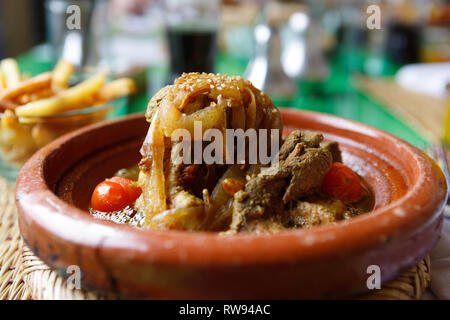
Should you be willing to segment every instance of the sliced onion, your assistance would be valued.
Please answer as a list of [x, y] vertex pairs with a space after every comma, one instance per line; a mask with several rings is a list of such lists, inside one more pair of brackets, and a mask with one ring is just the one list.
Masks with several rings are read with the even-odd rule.
[[160, 111], [161, 109], [160, 118], [160, 125], [163, 132], [166, 137], [170, 137], [173, 131], [177, 128], [177, 124], [178, 120], [182, 117], [182, 113], [178, 109], [175, 104], [167, 99], [165, 99], [161, 102]]
[[149, 128], [149, 132], [146, 138], [146, 148], [149, 148], [151, 153], [151, 167], [148, 173], [145, 173], [144, 184], [142, 187], [143, 193], [145, 220], [145, 225], [148, 225], [152, 216], [166, 210], [165, 182], [163, 165], [164, 159], [164, 138], [162, 130], [160, 127], [158, 113], [156, 113]]
[[256, 124], [256, 101], [255, 96], [252, 91], [248, 88], [246, 88], [246, 89], [249, 94], [251, 98], [251, 100], [247, 108], [246, 113], [246, 128], [255, 128]]
[[180, 118], [177, 122], [177, 128], [185, 129], [189, 131], [192, 137], [194, 136], [194, 125], [196, 121], [202, 122], [202, 135], [206, 130], [217, 127], [223, 120], [224, 114], [225, 102], [218, 102], [220, 103], [210, 105], [210, 106], [193, 113], [189, 115], [185, 115]]
[[246, 112], [243, 105], [232, 106], [232, 117], [231, 124], [233, 129], [241, 129], [245, 130], [246, 118]]
[[196, 96], [202, 93], [207, 92], [210, 88], [209, 84], [205, 82], [205, 83], [200, 84], [202, 85], [197, 87], [196, 86], [195, 91], [183, 90], [178, 91], [173, 101], [177, 106], [180, 111], [182, 111], [188, 102], [190, 101]]
[[218, 181], [211, 194], [210, 199], [212, 207], [210, 208], [213, 210], [217, 210], [221, 206], [225, 205], [230, 198], [230, 197], [225, 191], [222, 186], [223, 181], [228, 178], [232, 179], [241, 180], [245, 179], [245, 172], [239, 168], [239, 165], [232, 165], [226, 170]]

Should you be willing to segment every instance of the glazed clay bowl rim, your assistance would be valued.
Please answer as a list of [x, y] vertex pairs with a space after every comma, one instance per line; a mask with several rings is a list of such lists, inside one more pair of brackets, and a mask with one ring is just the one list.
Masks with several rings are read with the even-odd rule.
[[[402, 152], [413, 160], [412, 166], [419, 170], [414, 182], [404, 196], [390, 204], [358, 217], [332, 225], [320, 226], [309, 229], [291, 230], [273, 234], [240, 234], [225, 236], [207, 232], [165, 231], [145, 230], [96, 219], [86, 212], [63, 201], [48, 187], [44, 174], [44, 165], [47, 157], [52, 157], [53, 151], [63, 147], [66, 142], [83, 135], [92, 130], [96, 130], [141, 118], [143, 114], [137, 114], [114, 120], [97, 123], [70, 133], [54, 141], [36, 153], [24, 166], [19, 175], [16, 186], [17, 202], [19, 214], [33, 220], [41, 229], [53, 234], [63, 240], [79, 246], [97, 248], [101, 245], [102, 251], [112, 250], [110, 254], [122, 254], [139, 264], [157, 263], [175, 266], [204, 266], [253, 265], [314, 259], [346, 252], [357, 252], [382, 245], [388, 239], [400, 238], [425, 228], [440, 215], [445, 204], [447, 188], [444, 175], [436, 163], [418, 149], [406, 142], [381, 130], [350, 120], [322, 113], [280, 108], [283, 117], [301, 117], [307, 120], [320, 117], [322, 122], [337, 127], [382, 139], [401, 148]], [[33, 202], [29, 199], [41, 199]]]

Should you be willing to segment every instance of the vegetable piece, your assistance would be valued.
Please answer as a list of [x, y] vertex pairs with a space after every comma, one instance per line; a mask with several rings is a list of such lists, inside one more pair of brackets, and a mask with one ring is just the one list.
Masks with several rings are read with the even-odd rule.
[[131, 202], [133, 202], [140, 196], [142, 192], [141, 188], [137, 186], [135, 181], [125, 178], [117, 176], [107, 180], [120, 184], [123, 187], [129, 198]]
[[232, 128], [236, 130], [237, 129], [244, 129], [245, 131], [246, 117], [246, 113], [245, 109], [243, 105], [239, 105], [231, 108], [232, 115], [231, 124]]
[[114, 176], [121, 177], [137, 181], [139, 176], [139, 166], [137, 165], [132, 166], [127, 168], [123, 168], [117, 171], [114, 175]]
[[256, 124], [256, 110], [257, 108], [256, 103], [256, 99], [254, 94], [250, 88], [245, 88], [248, 93], [251, 99], [246, 111], [246, 129], [253, 128], [255, 128]]
[[92, 209], [104, 212], [111, 212], [120, 210], [134, 203], [141, 193], [140, 187], [133, 187], [135, 182], [131, 180], [119, 177], [114, 177], [114, 178], [106, 180], [97, 185], [92, 195], [91, 204]]
[[245, 171], [241, 170], [238, 165], [232, 165], [227, 169], [217, 183], [212, 192], [210, 198], [209, 196], [210, 205], [207, 206], [206, 210], [206, 214], [213, 219], [211, 223], [210, 230], [222, 230], [224, 226], [230, 218], [232, 213], [232, 209], [233, 197], [228, 194], [225, 190], [224, 185], [224, 181], [228, 179], [232, 180], [243, 181], [245, 180]]
[[185, 115], [180, 118], [177, 122], [177, 128], [185, 129], [189, 131], [192, 137], [194, 135], [194, 126], [196, 121], [201, 122], [202, 128], [202, 135], [209, 129], [216, 127], [220, 122], [223, 118], [224, 110], [226, 103], [224, 99], [218, 101], [218, 104], [214, 103], [209, 106], [202, 109], [189, 115]]
[[128, 204], [128, 198], [121, 185], [114, 182], [108, 181], [103, 181], [96, 187], [93, 193], [91, 200], [91, 207], [95, 210], [103, 212], [111, 212], [119, 210], [127, 206]]
[[151, 219], [154, 215], [166, 210], [166, 200], [164, 168], [164, 153], [165, 148], [164, 141], [164, 135], [160, 126], [159, 117], [160, 108], [155, 113], [141, 151], [145, 154], [151, 155], [151, 165], [148, 172], [141, 171], [142, 173], [139, 178], [139, 183], [143, 190], [144, 190], [142, 200], [145, 216], [145, 226], [149, 225]]
[[223, 180], [222, 185], [223, 188], [226, 193], [231, 197], [233, 197], [235, 193], [243, 189], [245, 185], [244, 183], [239, 180], [230, 178], [227, 178]]
[[182, 114], [177, 108], [174, 103], [164, 99], [161, 104], [161, 108], [159, 109], [160, 121], [160, 127], [166, 137], [171, 136], [174, 130], [177, 129], [177, 121], [181, 118]]
[[353, 170], [341, 163], [333, 162], [330, 169], [325, 176], [322, 183], [321, 192], [331, 197], [341, 200], [345, 202], [355, 202], [361, 199], [363, 191], [359, 177]]
[[243, 171], [239, 167], [238, 165], [232, 165], [227, 169], [217, 183], [212, 192], [210, 198], [215, 210], [221, 206], [226, 204], [230, 197], [224, 189], [223, 182], [227, 179], [237, 180], [240, 181], [245, 179], [245, 175]]
[[194, 207], [182, 208], [177, 208], [166, 210], [155, 215], [148, 224], [148, 228], [152, 229], [161, 230], [168, 230], [172, 229], [179, 230], [202, 230], [203, 225], [205, 217], [204, 212], [204, 206], [192, 206]]

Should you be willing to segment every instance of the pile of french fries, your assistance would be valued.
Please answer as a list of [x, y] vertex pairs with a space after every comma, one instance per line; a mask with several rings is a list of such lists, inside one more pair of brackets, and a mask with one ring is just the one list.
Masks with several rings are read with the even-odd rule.
[[21, 74], [18, 64], [14, 59], [9, 58], [0, 61], [0, 147], [3, 159], [11, 164], [21, 165], [37, 150], [51, 141], [63, 134], [80, 127], [103, 119], [110, 110], [101, 108], [97, 111], [63, 116], [65, 112], [102, 105], [117, 98], [137, 92], [134, 81], [128, 78], [117, 79], [107, 83], [108, 72], [100, 72], [73, 86], [69, 87], [69, 80], [76, 70], [75, 66], [65, 60], [60, 60], [51, 72], [47, 72], [31, 77]]

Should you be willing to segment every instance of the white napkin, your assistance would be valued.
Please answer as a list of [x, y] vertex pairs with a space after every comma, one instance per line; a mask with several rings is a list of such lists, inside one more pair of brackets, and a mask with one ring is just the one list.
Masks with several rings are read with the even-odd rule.
[[446, 87], [449, 82], [450, 84], [450, 62], [444, 62], [442, 63], [424, 63], [407, 65], [401, 68], [397, 73], [396, 80], [400, 85], [409, 90], [437, 97], [444, 100], [447, 96], [447, 91]]
[[430, 291], [423, 297], [426, 299], [433, 299], [433, 298], [449, 300], [450, 298], [450, 219], [445, 219], [442, 231], [441, 238], [436, 246], [432, 251], [430, 255], [431, 261], [431, 280]]

